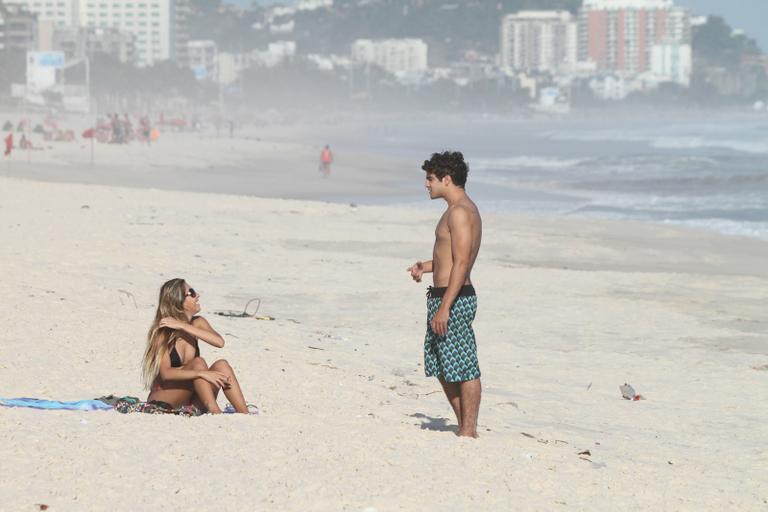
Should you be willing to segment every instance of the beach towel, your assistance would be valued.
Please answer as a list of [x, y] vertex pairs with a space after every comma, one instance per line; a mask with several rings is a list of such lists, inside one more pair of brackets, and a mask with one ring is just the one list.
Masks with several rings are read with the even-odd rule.
[[0, 398], [0, 406], [28, 408], [52, 410], [82, 410], [86, 411], [101, 410], [109, 410], [114, 407], [99, 400], [89, 400], [71, 401], [67, 402], [32, 398]]
[[[187, 405], [176, 407], [161, 401], [154, 401], [144, 402], [135, 397], [126, 396], [118, 398], [114, 395], [106, 395], [98, 399], [74, 401], [67, 402], [32, 398], [0, 398], [0, 406], [49, 410], [81, 410], [85, 411], [104, 410], [115, 410], [123, 414], [139, 412], [149, 414], [167, 414], [190, 417], [204, 415], [205, 411], [193, 405]], [[258, 407], [252, 404], [248, 404], [249, 415], [259, 415]], [[236, 410], [228, 403], [222, 412], [226, 414], [233, 414]]]
[[193, 405], [187, 405], [175, 408], [165, 402], [159, 401], [154, 401], [144, 402], [135, 397], [126, 396], [119, 399], [114, 403], [114, 409], [119, 412], [124, 414], [137, 412], [149, 414], [167, 414], [192, 417], [193, 416], [200, 416], [206, 412]]

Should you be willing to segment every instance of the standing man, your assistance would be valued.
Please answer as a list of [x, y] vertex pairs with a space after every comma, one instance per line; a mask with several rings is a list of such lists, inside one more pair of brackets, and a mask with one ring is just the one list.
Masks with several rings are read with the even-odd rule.
[[422, 168], [426, 173], [426, 187], [431, 199], [445, 199], [447, 207], [436, 227], [432, 260], [416, 263], [407, 269], [416, 282], [420, 282], [424, 273], [433, 273], [433, 286], [429, 287], [427, 298], [427, 330], [424, 347], [425, 375], [438, 377], [459, 424], [458, 436], [477, 437], [477, 421], [481, 396], [481, 386], [476, 344], [472, 323], [476, 314], [477, 299], [470, 277], [481, 243], [482, 221], [477, 207], [465, 192], [468, 167], [461, 152], [434, 153], [430, 160], [425, 161]]

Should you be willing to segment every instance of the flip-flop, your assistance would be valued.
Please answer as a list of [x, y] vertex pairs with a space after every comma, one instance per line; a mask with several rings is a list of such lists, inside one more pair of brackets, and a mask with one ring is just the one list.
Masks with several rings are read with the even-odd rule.
[[[248, 412], [249, 415], [259, 415], [260, 413], [258, 407], [254, 404], [247, 404]], [[235, 407], [228, 403], [222, 411], [222, 412], [226, 414], [232, 414], [236, 413]]]

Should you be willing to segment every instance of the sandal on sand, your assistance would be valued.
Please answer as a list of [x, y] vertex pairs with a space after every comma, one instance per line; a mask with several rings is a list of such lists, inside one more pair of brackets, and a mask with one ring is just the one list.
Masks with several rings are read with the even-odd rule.
[[[249, 415], [259, 415], [260, 413], [258, 407], [254, 404], [247, 404], [248, 412]], [[232, 414], [236, 413], [235, 407], [228, 403], [222, 411], [223, 413], [228, 414]]]

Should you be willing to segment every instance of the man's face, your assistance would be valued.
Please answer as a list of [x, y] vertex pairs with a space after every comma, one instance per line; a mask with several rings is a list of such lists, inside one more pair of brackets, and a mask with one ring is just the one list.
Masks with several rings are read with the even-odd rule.
[[447, 184], [448, 178], [447, 176], [441, 180], [437, 178], [434, 174], [428, 173], [426, 177], [425, 183], [425, 187], [429, 194], [431, 199], [443, 198]]

